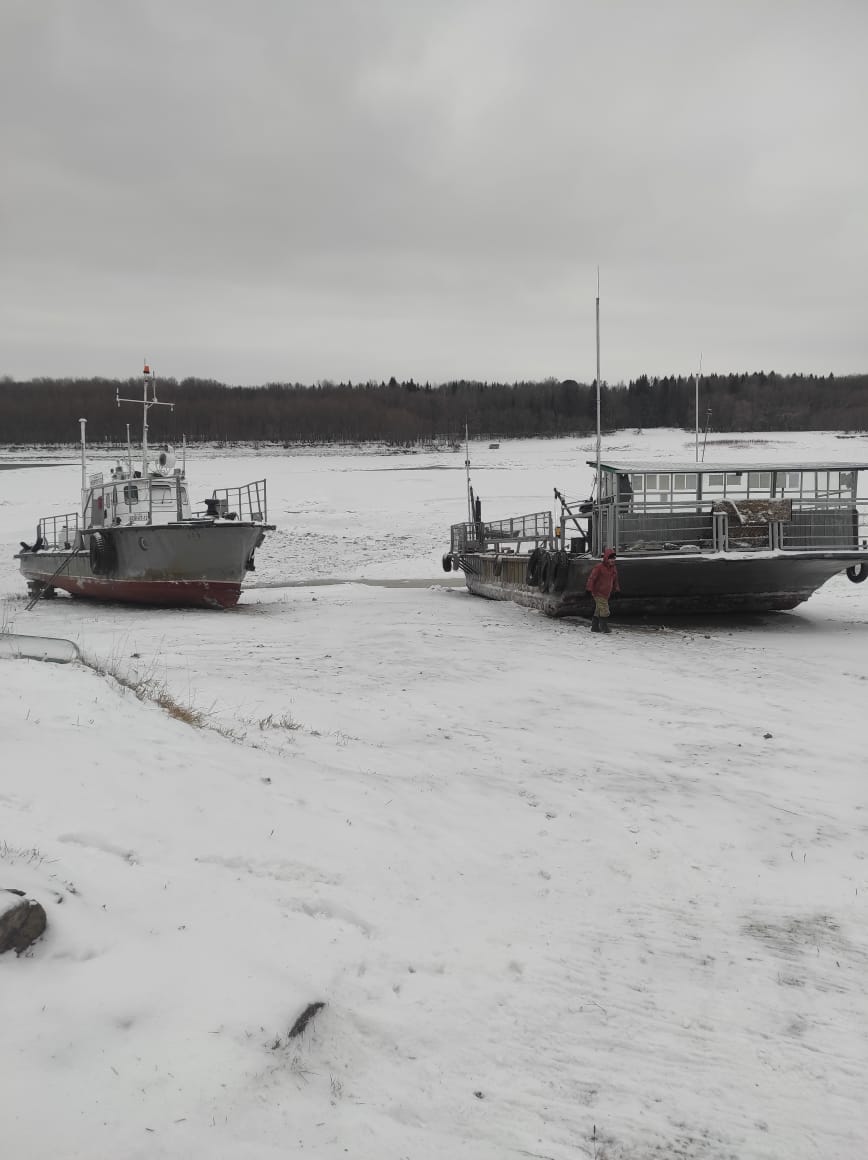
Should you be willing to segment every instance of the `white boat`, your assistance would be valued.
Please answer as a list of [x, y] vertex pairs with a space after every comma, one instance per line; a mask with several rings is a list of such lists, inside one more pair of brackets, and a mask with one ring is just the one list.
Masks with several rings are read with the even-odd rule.
[[273, 526], [267, 522], [266, 480], [217, 490], [194, 509], [184, 462], [176, 466], [174, 450], [166, 445], [152, 453], [148, 445], [148, 410], [154, 406], [172, 406], [157, 400], [155, 378], [145, 363], [142, 401], [117, 398], [117, 402], [136, 402], [143, 407], [142, 466], [134, 470], [129, 439], [126, 462], [119, 460], [107, 474], [103, 471], [88, 475], [85, 438], [86, 420], [81, 419], [81, 501], [79, 510], [40, 518], [32, 546], [23, 542], [16, 557], [31, 594], [31, 604], [64, 590], [74, 596], [138, 604], [228, 608], [238, 603], [243, 579], [254, 566], [254, 553]]

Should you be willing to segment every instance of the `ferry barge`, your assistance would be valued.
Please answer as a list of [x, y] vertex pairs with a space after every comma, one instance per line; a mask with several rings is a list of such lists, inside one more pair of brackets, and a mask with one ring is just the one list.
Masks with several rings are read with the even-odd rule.
[[593, 603], [584, 586], [607, 546], [616, 550], [621, 593], [613, 602], [613, 616], [679, 614], [758, 613], [795, 608], [841, 571], [855, 584], [868, 578], [868, 501], [859, 497], [859, 481], [868, 464], [856, 462], [811, 462], [719, 464], [598, 459], [589, 463], [596, 471], [595, 499], [574, 502], [555, 490], [556, 511], [543, 511], [491, 522], [482, 520], [481, 505], [469, 486], [469, 520], [451, 527], [450, 548], [443, 559], [444, 570], [462, 570], [469, 592], [489, 599], [508, 599], [555, 616], [592, 616]]

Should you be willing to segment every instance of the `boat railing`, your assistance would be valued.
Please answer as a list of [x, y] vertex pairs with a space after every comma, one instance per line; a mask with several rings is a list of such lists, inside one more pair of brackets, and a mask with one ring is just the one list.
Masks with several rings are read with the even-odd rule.
[[793, 502], [793, 520], [784, 526], [780, 547], [786, 550], [848, 550], [868, 547], [868, 499], [846, 501], [813, 499]]
[[499, 551], [506, 550], [516, 553], [520, 552], [523, 545], [541, 545], [554, 546], [555, 541], [553, 517], [550, 511], [529, 514], [497, 521], [481, 521], [456, 524], [451, 526], [451, 552], [457, 554], [472, 551], [491, 549]]
[[69, 550], [74, 546], [79, 527], [79, 516], [77, 512], [53, 516], [43, 517], [38, 521], [37, 534], [41, 539], [43, 548], [64, 549]]
[[805, 551], [810, 550], [854, 550], [868, 546], [868, 500], [840, 499], [733, 499], [666, 501], [658, 505], [604, 502], [599, 509], [603, 542], [624, 553], [708, 551], [715, 552], [763, 550]]
[[145, 477], [138, 475], [113, 475], [106, 481], [101, 474], [92, 476], [84, 505], [87, 526], [97, 528], [144, 523], [165, 523], [183, 520], [189, 511], [186, 481], [178, 468], [172, 475]]
[[709, 505], [676, 501], [662, 505], [660, 510], [645, 508], [635, 510], [631, 503], [603, 503], [600, 513], [603, 527], [603, 543], [612, 545], [620, 552], [643, 552], [651, 550], [680, 550], [692, 546], [699, 550], [714, 550], [716, 546], [716, 531], [714, 515]]
[[267, 523], [267, 496], [266, 481], [262, 479], [234, 487], [214, 490], [211, 497], [204, 501], [204, 507], [196, 509], [194, 516], [201, 518], [214, 517], [240, 520], [246, 522]]

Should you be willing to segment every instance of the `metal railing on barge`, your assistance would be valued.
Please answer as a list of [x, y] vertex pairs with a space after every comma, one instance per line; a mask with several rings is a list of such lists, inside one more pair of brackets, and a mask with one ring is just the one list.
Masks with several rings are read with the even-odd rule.
[[547, 511], [534, 513], [498, 521], [481, 521], [456, 524], [451, 526], [451, 552], [458, 556], [479, 551], [494, 550], [499, 552], [506, 551], [519, 554], [525, 545], [555, 547], [556, 541], [552, 513]]
[[693, 501], [670, 501], [656, 510], [649, 506], [636, 507], [631, 503], [605, 502], [594, 511], [599, 513], [601, 542], [614, 547], [621, 554], [682, 551], [719, 552], [770, 550], [785, 551], [856, 551], [868, 548], [868, 500], [813, 499], [749, 499], [719, 500], [704, 504]]
[[[612, 546], [625, 557], [633, 554], [691, 552], [791, 551], [868, 552], [868, 500], [812, 499], [736, 499], [701, 503], [695, 500], [673, 501], [653, 506], [607, 501], [586, 515], [590, 525], [586, 534], [570, 538], [564, 517], [557, 528], [550, 512], [540, 512], [498, 521], [465, 522], [451, 527], [451, 553], [458, 557], [477, 552], [519, 554], [537, 547], [554, 548], [571, 546], [582, 554], [590, 543]], [[596, 536], [591, 525], [595, 516], [601, 522]]]

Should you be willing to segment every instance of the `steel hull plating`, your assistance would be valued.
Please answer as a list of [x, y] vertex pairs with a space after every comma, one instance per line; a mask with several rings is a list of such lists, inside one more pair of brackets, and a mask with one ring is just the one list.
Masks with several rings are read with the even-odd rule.
[[263, 526], [251, 523], [190, 521], [164, 525], [135, 525], [98, 531], [100, 551], [93, 551], [94, 536], [86, 533], [83, 547], [77, 551], [58, 549], [37, 552], [23, 551], [19, 555], [21, 571], [30, 585], [66, 591], [75, 596], [130, 603], [170, 606], [232, 607], [238, 602], [242, 583], [255, 550], [265, 536]]
[[[828, 580], [854, 563], [865, 563], [864, 551], [832, 553], [791, 553], [739, 555], [678, 555], [619, 558], [618, 569], [622, 593], [612, 601], [613, 616], [757, 613], [792, 609], [805, 601]], [[563, 591], [553, 591], [526, 584], [528, 556], [501, 556], [479, 553], [461, 557], [469, 592], [490, 599], [510, 600], [557, 617], [571, 616], [590, 617], [594, 608], [584, 586], [596, 561], [589, 557], [570, 558]]]

